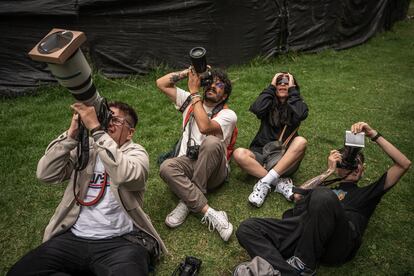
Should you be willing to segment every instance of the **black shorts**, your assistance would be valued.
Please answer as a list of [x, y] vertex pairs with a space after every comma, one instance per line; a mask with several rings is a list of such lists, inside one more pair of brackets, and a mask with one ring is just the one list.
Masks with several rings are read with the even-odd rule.
[[[264, 161], [263, 148], [258, 148], [254, 147], [256, 148], [250, 148], [250, 150], [254, 155], [256, 160], [260, 165], [264, 166]], [[300, 165], [301, 161], [302, 160], [300, 160], [286, 171], [282, 176], [290, 176], [294, 174], [298, 169]]]

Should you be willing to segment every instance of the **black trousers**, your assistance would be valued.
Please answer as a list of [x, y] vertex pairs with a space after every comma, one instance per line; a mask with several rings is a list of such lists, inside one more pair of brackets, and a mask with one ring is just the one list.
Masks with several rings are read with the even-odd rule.
[[254, 218], [243, 221], [236, 233], [239, 242], [247, 251], [251, 257], [259, 256], [267, 260], [276, 269], [280, 271], [282, 275], [297, 275], [297, 273], [285, 260], [293, 256], [300, 258], [310, 269], [315, 270], [319, 263], [330, 265], [338, 265], [343, 263], [352, 258], [356, 250], [359, 246], [359, 238], [347, 219], [343, 208], [336, 195], [329, 188], [319, 188], [314, 190], [304, 199], [305, 209], [300, 215], [280, 220], [267, 218], [267, 219]]
[[53, 238], [31, 251], [20, 259], [11, 269], [7, 275], [12, 276], [35, 275], [91, 275], [93, 274], [101, 276], [108, 275], [148, 275], [149, 257], [148, 251], [144, 247], [130, 242], [121, 237], [99, 240], [88, 240], [77, 237], [69, 231], [65, 233]]

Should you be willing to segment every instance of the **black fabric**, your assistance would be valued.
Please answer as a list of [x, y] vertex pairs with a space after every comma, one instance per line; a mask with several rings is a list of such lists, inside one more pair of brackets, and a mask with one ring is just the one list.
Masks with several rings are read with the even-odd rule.
[[349, 219], [355, 226], [357, 231], [362, 235], [366, 228], [370, 218], [374, 212], [377, 205], [380, 201], [382, 197], [388, 190], [384, 190], [384, 186], [387, 174], [385, 172], [376, 182], [364, 187], [358, 187], [355, 183], [349, 182], [341, 183], [338, 187], [333, 189], [340, 199], [347, 216]]
[[296, 256], [304, 262], [308, 268], [315, 270], [319, 261], [331, 265], [337, 265], [343, 263], [353, 257], [354, 253], [360, 244], [358, 237], [349, 224], [344, 211], [337, 197], [327, 188], [321, 188], [315, 190], [306, 197], [300, 204], [306, 206], [306, 211], [298, 215], [281, 220], [275, 219], [262, 219], [256, 218], [245, 221], [240, 225], [236, 233], [239, 242], [247, 251], [251, 257], [260, 256], [270, 263], [284, 275], [297, 275], [295, 270], [288, 264], [284, 261], [292, 256]]
[[24, 256], [10, 269], [7, 276], [52, 275], [143, 275], [148, 275], [149, 257], [148, 251], [142, 246], [133, 243], [121, 237], [117, 237], [109, 239], [93, 240], [88, 240], [77, 237], [69, 231], [47, 241]]
[[[308, 115], [308, 108], [306, 104], [301, 98], [299, 90], [293, 87], [288, 89], [289, 96], [286, 104], [281, 107], [277, 100], [276, 94], [276, 88], [272, 85], [270, 85], [263, 90], [252, 105], [251, 105], [249, 110], [257, 116], [257, 118], [261, 120], [261, 124], [257, 133], [250, 145], [250, 149], [261, 154], [263, 146], [269, 142], [277, 140], [282, 131], [285, 124], [287, 124], [287, 126], [282, 142], [286, 140], [289, 136], [300, 124]], [[291, 141], [298, 135], [296, 132]], [[275, 115], [275, 113], [279, 114], [281, 115]]]
[[2, 0], [0, 4], [0, 31], [2, 35], [0, 42], [0, 96], [15, 96], [31, 90], [42, 83], [56, 82], [43, 63], [31, 61], [27, 54], [53, 27], [59, 28], [84, 31], [88, 40], [82, 47], [91, 59], [94, 69], [98, 70], [108, 77], [121, 77], [133, 74], [145, 74], [162, 64], [167, 64], [173, 67], [186, 68], [190, 63], [188, 51], [195, 46], [202, 46], [207, 49], [207, 62], [214, 66], [227, 66], [246, 62], [259, 55], [266, 57], [276, 56], [289, 50], [316, 52], [327, 48], [342, 49], [354, 46], [364, 42], [378, 32], [390, 29], [394, 22], [405, 18], [411, 0], [393, 0], [297, 1], [277, 0], [251, 1], [245, 0], [236, 2], [213, 0], [176, 1], [172, 0], [150, 1], [90, 0], [64, 0], [60, 1], [46, 0]]
[[247, 251], [251, 257], [259, 256], [265, 259], [284, 274], [290, 275], [291, 271], [284, 261], [292, 256], [296, 256], [312, 269], [316, 269], [319, 263], [330, 265], [339, 265], [352, 259], [359, 248], [362, 240], [362, 236], [370, 218], [382, 197], [388, 190], [383, 189], [387, 172], [375, 182], [365, 187], [359, 187], [354, 183], [341, 183], [337, 189], [330, 189], [326, 187], [320, 187], [312, 190], [308, 190], [303, 199], [296, 202], [294, 208], [287, 210], [283, 215], [283, 219], [252, 219], [242, 222], [236, 233], [239, 242]]

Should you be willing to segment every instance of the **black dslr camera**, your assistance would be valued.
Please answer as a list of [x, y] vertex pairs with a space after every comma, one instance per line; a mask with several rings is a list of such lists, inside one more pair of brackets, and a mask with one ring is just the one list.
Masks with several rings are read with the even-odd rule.
[[202, 262], [201, 260], [195, 257], [189, 256], [185, 257], [185, 261], [180, 263], [172, 275], [174, 276], [178, 275], [179, 276], [193, 276], [198, 275]]
[[195, 145], [187, 147], [186, 156], [191, 159], [193, 160], [197, 160], [198, 159], [199, 151], [200, 146], [198, 145]]
[[201, 82], [201, 86], [205, 87], [211, 85], [213, 81], [213, 77], [211, 72], [208, 68], [207, 65], [206, 56], [206, 52], [205, 48], [201, 47], [196, 47], [192, 49], [191, 49], [189, 53], [192, 65], [197, 74], [199, 74]]
[[353, 170], [357, 168], [358, 166], [358, 161], [357, 157], [359, 152], [363, 149], [364, 145], [364, 141], [365, 135], [364, 133], [360, 133], [354, 134], [350, 131], [346, 131], [345, 138], [345, 147], [339, 150], [342, 156], [342, 161], [337, 163], [337, 167], [349, 170]]

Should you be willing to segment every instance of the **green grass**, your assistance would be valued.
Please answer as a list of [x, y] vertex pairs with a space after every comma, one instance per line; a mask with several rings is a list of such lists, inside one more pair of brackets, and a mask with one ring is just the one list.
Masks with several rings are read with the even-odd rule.
[[[287, 70], [293, 73], [300, 83], [302, 94], [310, 108], [309, 118], [301, 125], [300, 133], [308, 139], [309, 147], [300, 169], [294, 177], [295, 183], [301, 183], [324, 170], [328, 151], [343, 144], [344, 131], [357, 121], [366, 121], [378, 130], [412, 160], [414, 159], [413, 133], [414, 103], [414, 21], [406, 21], [396, 24], [392, 31], [380, 34], [364, 45], [340, 52], [326, 51], [316, 54], [299, 54], [293, 53], [270, 60], [256, 59], [249, 64], [227, 69], [235, 85], [229, 104], [238, 115], [239, 138], [238, 146], [247, 147], [257, 130], [259, 122], [248, 110], [249, 105], [269, 82], [276, 71]], [[40, 183], [35, 176], [36, 166], [48, 143], [68, 128], [71, 115], [69, 106], [73, 101], [72, 97], [63, 87], [41, 87], [34, 95], [15, 99], [3, 99], [0, 103], [0, 234], [0, 273], [4, 274], [20, 257], [40, 244], [43, 231], [54, 211], [63, 193], [65, 185], [51, 186]], [[234, 235], [228, 243], [223, 242], [217, 233], [210, 233], [205, 225], [200, 224], [201, 216], [191, 215], [181, 227], [171, 230], [164, 225], [165, 216], [175, 207], [177, 200], [160, 178], [156, 159], [159, 153], [167, 151], [180, 135], [180, 116], [171, 103], [155, 88], [155, 79], [167, 73], [166, 69], [160, 69], [147, 76], [118, 80], [108, 80], [100, 74], [94, 74], [95, 84], [103, 95], [109, 99], [126, 101], [139, 111], [140, 121], [134, 140], [146, 148], [150, 155], [151, 169], [144, 207], [170, 250], [170, 255], [165, 257], [157, 268], [157, 275], [170, 275], [178, 263], [187, 255], [197, 256], [203, 260], [202, 275], [229, 275], [235, 265], [249, 257], [239, 245]], [[339, 268], [321, 267], [318, 271], [319, 275], [410, 275], [414, 269], [413, 200], [414, 194], [412, 169], [384, 198], [371, 219], [359, 252], [354, 260]], [[278, 194], [271, 194], [262, 207], [258, 209], [248, 205], [247, 198], [255, 182], [232, 163], [232, 172], [229, 183], [208, 196], [209, 203], [218, 209], [226, 210], [236, 230], [241, 221], [251, 217], [280, 217], [283, 211], [292, 206]], [[368, 143], [365, 152], [368, 166], [362, 186], [378, 178], [392, 163], [374, 143]]]

